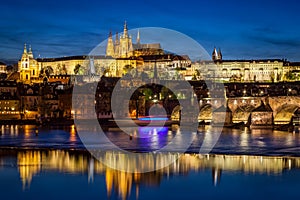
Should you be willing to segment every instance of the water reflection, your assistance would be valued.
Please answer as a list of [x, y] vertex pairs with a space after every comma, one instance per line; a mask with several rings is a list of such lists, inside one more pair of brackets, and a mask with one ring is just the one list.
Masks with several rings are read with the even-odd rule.
[[[31, 183], [35, 176], [42, 172], [55, 171], [63, 173], [80, 174], [88, 174], [88, 182], [93, 182], [95, 174], [105, 175], [105, 179], [107, 194], [108, 197], [116, 195], [123, 199], [128, 198], [132, 192], [138, 196], [140, 186], [159, 185], [166, 177], [173, 176], [187, 175], [192, 172], [196, 172], [201, 173], [202, 170], [211, 170], [212, 183], [215, 185], [222, 184], [221, 177], [223, 171], [237, 172], [245, 174], [267, 174], [278, 175], [282, 173], [286, 170], [296, 169], [300, 169], [300, 158], [290, 157], [276, 157], [235, 155], [208, 155], [188, 154], [183, 154], [177, 161], [170, 165], [155, 172], [141, 173], [129, 173], [116, 170], [107, 167], [100, 162], [94, 159], [86, 152], [82, 152], [58, 150], [50, 150], [46, 151], [34, 150], [23, 150], [9, 154], [13, 157], [16, 156], [18, 169], [21, 181], [24, 189], [29, 189]], [[174, 157], [179, 155], [176, 153], [165, 153], [157, 157], [149, 156], [138, 166], [146, 168], [159, 162], [163, 162], [173, 156]], [[135, 162], [127, 159], [126, 155], [123, 156], [124, 160], [120, 159], [120, 152], [105, 151], [101, 155], [118, 164], [125, 162], [129, 165], [134, 165]], [[2, 156], [0, 160], [1, 165], [13, 160]], [[7, 151], [0, 151], [0, 155], [5, 155]]]

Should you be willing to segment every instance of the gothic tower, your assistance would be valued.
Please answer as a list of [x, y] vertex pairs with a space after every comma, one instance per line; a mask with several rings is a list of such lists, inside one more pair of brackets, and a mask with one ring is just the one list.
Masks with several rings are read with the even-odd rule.
[[137, 43], [139, 46], [140, 42], [140, 31], [138, 29], [137, 38]]
[[[113, 42], [112, 36], [111, 32], [110, 32], [107, 44], [106, 51], [106, 56], [111, 56], [115, 58], [126, 58], [133, 55], [133, 49], [132, 38], [133, 37], [129, 36], [126, 22], [125, 20], [123, 33], [119, 38], [118, 32], [116, 33], [115, 42]], [[138, 44], [140, 40], [138, 35]]]
[[112, 37], [112, 33], [110, 31], [108, 40], [107, 45], [106, 52], [106, 56], [112, 56], [112, 58], [115, 54], [114, 46]]
[[130, 36], [128, 35], [128, 31], [126, 21], [125, 21], [124, 25], [124, 29], [123, 34], [120, 39], [120, 52], [119, 57], [128, 57], [132, 55], [133, 53], [133, 49], [132, 40]]
[[119, 49], [120, 45], [120, 44], [118, 32], [116, 32], [115, 41], [115, 55], [113, 56], [118, 57], [120, 53], [120, 47]]
[[220, 47], [218, 50], [218, 60], [222, 60], [222, 55]]
[[212, 60], [214, 61], [218, 60], [218, 54], [216, 48], [215, 46], [212, 54]]
[[214, 61], [218, 61], [222, 60], [222, 54], [220, 49], [219, 47], [218, 52], [215, 46], [212, 54], [212, 60]]

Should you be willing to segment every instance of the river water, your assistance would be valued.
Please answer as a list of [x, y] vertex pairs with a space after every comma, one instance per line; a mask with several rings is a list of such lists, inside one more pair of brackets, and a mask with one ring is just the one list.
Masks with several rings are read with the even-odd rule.
[[[48, 127], [44, 128], [32, 126], [5, 126], [1, 126], [0, 145], [0, 187], [1, 199], [137, 199], [221, 199], [225, 198], [238, 199], [268, 199], [299, 198], [300, 162], [300, 134], [269, 130], [224, 129], [213, 148], [210, 154], [198, 154], [204, 138], [208, 138], [215, 130], [210, 126], [199, 128], [196, 134], [190, 134], [193, 139], [189, 149], [171, 164], [159, 169], [145, 173], [133, 173], [121, 171], [108, 167], [103, 163], [92, 157], [85, 149], [76, 131], [74, 126], [60, 127]], [[123, 149], [136, 152], [147, 152], [161, 148], [171, 142], [178, 130], [165, 128], [158, 131], [151, 129], [140, 129], [133, 132], [132, 137], [117, 130], [108, 131], [106, 135], [110, 142]], [[114, 151], [109, 150], [109, 144], [99, 142], [98, 145], [104, 148], [102, 153], [105, 157], [123, 163], [119, 155]], [[159, 162], [165, 162], [168, 158], [178, 156], [178, 152], [164, 152], [160, 154]], [[139, 167], [146, 168], [159, 161], [146, 156], [144, 162]], [[130, 165], [136, 161], [131, 158], [125, 161]], [[139, 134], [151, 135], [148, 137], [134, 137]]]
[[[249, 130], [248, 128], [238, 129], [231, 129], [223, 128], [222, 133], [215, 139], [216, 143], [210, 153], [215, 154], [231, 154], [254, 155], [300, 156], [300, 134], [288, 132], [265, 129]], [[77, 149], [81, 150], [85, 148], [73, 125], [62, 127], [58, 126], [44, 127], [38, 127], [30, 125], [18, 126], [2, 125], [0, 137], [0, 147], [30, 148], [65, 149]], [[132, 132], [133, 137], [131, 140], [129, 135], [117, 130], [108, 131], [106, 134], [109, 142], [114, 144], [122, 149], [144, 152], [157, 150], [167, 145], [174, 137], [178, 133], [178, 129], [155, 127], [150, 128], [144, 127]], [[188, 139], [191, 139], [191, 144], [187, 151], [193, 153], [198, 153], [205, 137], [209, 139], [215, 129], [209, 126], [198, 128], [197, 134], [187, 134]], [[111, 150], [109, 143], [105, 140], [94, 143], [104, 150]], [[143, 137], [135, 137], [135, 134], [143, 135]], [[186, 149], [178, 149], [183, 152]]]

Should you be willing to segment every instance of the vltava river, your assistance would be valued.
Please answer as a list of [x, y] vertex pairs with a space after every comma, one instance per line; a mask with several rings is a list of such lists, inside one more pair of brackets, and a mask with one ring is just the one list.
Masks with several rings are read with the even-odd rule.
[[[209, 138], [215, 130], [210, 127], [201, 128], [194, 134], [190, 134], [193, 139], [192, 143], [187, 152], [179, 156], [177, 151], [159, 153], [156, 157], [146, 153], [138, 165], [135, 159], [120, 152], [109, 150], [109, 144], [96, 141], [97, 150], [104, 148], [98, 154], [119, 166], [125, 163], [128, 168], [140, 167], [139, 171], [164, 163], [171, 158], [177, 158], [170, 164], [157, 170], [144, 173], [120, 171], [107, 166], [90, 155], [85, 149], [74, 127], [53, 127], [43, 128], [32, 126], [2, 126], [0, 137], [0, 194], [2, 199], [157, 199], [222, 199], [226, 198], [237, 199], [270, 199], [299, 198], [300, 162], [299, 152], [300, 142], [299, 134], [268, 130], [224, 129], [212, 151], [208, 154], [198, 155], [199, 150], [205, 137]], [[106, 134], [109, 141], [121, 148], [134, 152], [151, 152], [167, 145], [178, 133], [178, 129], [152, 129], [145, 129], [133, 130], [131, 137], [117, 130], [110, 130]], [[145, 134], [144, 137], [135, 137], [140, 134]]]
[[[223, 128], [222, 134], [218, 138], [214, 138], [216, 143], [210, 153], [217, 154], [264, 155], [300, 156], [300, 134], [273, 130], [249, 130], [248, 128], [238, 129], [229, 129]], [[47, 128], [43, 128], [29, 125], [25, 125], [21, 127], [18, 125], [2, 125], [0, 136], [0, 148], [10, 147], [19, 148], [30, 148], [65, 149], [85, 149], [76, 131], [74, 126], [58, 127], [52, 126]], [[157, 150], [167, 145], [174, 137], [179, 132], [177, 127], [173, 128], [162, 127], [155, 127], [149, 128], [145, 127], [136, 130], [132, 130], [132, 138], [127, 134], [115, 129], [106, 132], [106, 136], [109, 140], [101, 141], [94, 141], [91, 137], [91, 142], [99, 148], [103, 150], [111, 150], [111, 143], [122, 149], [141, 152], [149, 152]], [[205, 137], [209, 141], [215, 131], [220, 131], [220, 129], [207, 126], [199, 128], [197, 134], [184, 133], [191, 139], [191, 144], [187, 151], [193, 153], [198, 153]], [[186, 149], [180, 149], [180, 145], [176, 150], [183, 152]]]

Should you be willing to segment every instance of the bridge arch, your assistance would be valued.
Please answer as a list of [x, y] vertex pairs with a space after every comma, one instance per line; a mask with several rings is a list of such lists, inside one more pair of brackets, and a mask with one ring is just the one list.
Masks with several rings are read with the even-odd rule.
[[294, 104], [285, 104], [279, 107], [278, 108], [274, 117], [274, 124], [289, 124], [291, 122], [293, 115], [295, 112], [299, 107], [298, 105]]
[[250, 123], [250, 117], [251, 113], [256, 107], [254, 105], [248, 104], [244, 104], [246, 105], [239, 106], [233, 113], [233, 119], [232, 117], [233, 123], [238, 123], [242, 122], [246, 124]]
[[199, 110], [200, 110], [198, 117], [198, 121], [200, 122], [202, 121], [207, 122], [211, 122], [212, 120], [212, 113], [214, 108], [213, 107], [211, 104], [205, 104], [201, 106]]
[[171, 120], [174, 121], [180, 121], [181, 109], [181, 107], [182, 106], [178, 105], [174, 107], [171, 114]]

